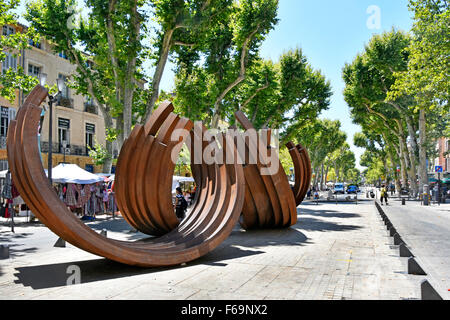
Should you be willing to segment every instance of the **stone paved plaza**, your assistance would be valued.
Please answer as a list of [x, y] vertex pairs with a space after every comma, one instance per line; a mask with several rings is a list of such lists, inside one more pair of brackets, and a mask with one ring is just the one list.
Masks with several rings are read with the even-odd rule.
[[[215, 250], [202, 258], [186, 265], [168, 268], [141, 269], [118, 264], [90, 254], [68, 244], [66, 248], [53, 248], [57, 237], [43, 225], [23, 223], [16, 227], [16, 234], [12, 234], [5, 223], [0, 228], [0, 244], [10, 244], [11, 259], [0, 260], [0, 299], [182, 299], [207, 300], [228, 299], [261, 300], [265, 299], [332, 300], [399, 300], [420, 298], [420, 282], [425, 277], [407, 275], [407, 259], [400, 257], [372, 201], [361, 201], [357, 203], [305, 203], [299, 207], [299, 222], [288, 230], [266, 230], [246, 232], [237, 225], [230, 237]], [[145, 237], [139, 233], [133, 233], [123, 219], [94, 221], [89, 225], [96, 230], [108, 229], [108, 237], [132, 241]], [[74, 264], [81, 269], [81, 284], [67, 285], [67, 280], [71, 276], [70, 269]]]

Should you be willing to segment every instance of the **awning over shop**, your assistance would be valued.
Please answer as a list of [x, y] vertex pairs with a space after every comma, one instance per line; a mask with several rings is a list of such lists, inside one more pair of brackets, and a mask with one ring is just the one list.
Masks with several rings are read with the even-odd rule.
[[86, 184], [92, 184], [98, 182], [103, 182], [104, 178], [91, 173], [81, 168], [75, 164], [60, 164], [52, 169], [52, 178], [53, 182], [58, 183], [65, 183]]

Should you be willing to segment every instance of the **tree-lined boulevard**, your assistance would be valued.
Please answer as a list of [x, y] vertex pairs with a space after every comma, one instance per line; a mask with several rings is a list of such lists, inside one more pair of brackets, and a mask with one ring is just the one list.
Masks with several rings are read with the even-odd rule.
[[[450, 13], [448, 0], [405, 0], [412, 23], [407, 31], [396, 26], [375, 32], [338, 68], [346, 107], [337, 118], [329, 116], [338, 92], [330, 71], [322, 68], [293, 29], [289, 45], [274, 59], [267, 58], [262, 49], [282, 19], [279, 0], [4, 0], [0, 0], [1, 51], [0, 97], [11, 106], [21, 107], [22, 101], [45, 77], [24, 66], [27, 51], [44, 42], [52, 55], [68, 60], [74, 71], [65, 78], [65, 87], [93, 102], [105, 132], [84, 132], [88, 157], [109, 177], [131, 175], [130, 181], [118, 180], [125, 211], [115, 210], [113, 216], [99, 214], [96, 221], [83, 223], [110, 240], [137, 241], [137, 256], [156, 240], [137, 230], [139, 226], [158, 226], [171, 203], [160, 205], [159, 180], [152, 181], [153, 190], [145, 189], [146, 164], [135, 159], [153, 159], [159, 179], [173, 174], [165, 172], [168, 135], [177, 126], [203, 125], [215, 133], [252, 126], [257, 130], [270, 130], [282, 167], [275, 178], [258, 176], [261, 163], [241, 167], [223, 166], [221, 170], [190, 166], [191, 154], [187, 145], [180, 151], [174, 174], [194, 181], [200, 185], [198, 193], [204, 204], [193, 210], [200, 218], [178, 228], [183, 218], [173, 220], [178, 234], [160, 246], [169, 252], [210, 240], [227, 221], [218, 219], [234, 210], [226, 201], [244, 202], [244, 211], [253, 213], [255, 221], [264, 218], [266, 229], [256, 230], [239, 223], [215, 250], [198, 249], [200, 258], [174, 267], [136, 268], [104, 259], [68, 243], [65, 248], [55, 248], [57, 222], [50, 231], [45, 222], [0, 216], [0, 299], [40, 299], [253, 300], [426, 300], [422, 281], [429, 280], [444, 301], [450, 298], [448, 231], [450, 227], [450, 109], [448, 104], [450, 85]], [[12, 162], [24, 191], [23, 181], [34, 182], [29, 198], [42, 207], [38, 180], [25, 169], [25, 130], [20, 127], [7, 138], [15, 143]], [[305, 177], [311, 162], [311, 179], [305, 200], [298, 206], [283, 192], [299, 188], [298, 167]], [[412, 251], [427, 275], [408, 273], [411, 260], [401, 254], [399, 236]], [[291, 141], [299, 155], [303, 147], [308, 155], [293, 161]], [[150, 208], [151, 198], [158, 214], [148, 217], [140, 210]], [[62, 90], [49, 80], [45, 85], [51, 95]], [[163, 80], [171, 69], [173, 88], [164, 87]], [[149, 127], [145, 126], [159, 105], [161, 114]], [[128, 140], [133, 142], [123, 149], [121, 169], [116, 154]], [[1, 131], [7, 133], [10, 119], [1, 117]], [[353, 135], [344, 117], [348, 116], [359, 131]], [[279, 227], [283, 218], [285, 228], [267, 230], [270, 220]], [[23, 124], [33, 116], [23, 115], [12, 127]], [[386, 194], [389, 202], [379, 206], [381, 194]], [[60, 140], [66, 130], [58, 124], [57, 132]], [[140, 204], [131, 203], [141, 195], [148, 196]], [[259, 208], [266, 208], [275, 218], [261, 214]], [[83, 111], [66, 109], [64, 116]], [[264, 203], [255, 203], [268, 192]], [[124, 166], [123, 153], [131, 165]], [[146, 151], [134, 158], [145, 144]], [[176, 191], [178, 199], [183, 198], [182, 191]], [[49, 113], [41, 113], [41, 122]], [[152, 145], [162, 135], [157, 147]], [[19, 26], [16, 33], [9, 27]]]

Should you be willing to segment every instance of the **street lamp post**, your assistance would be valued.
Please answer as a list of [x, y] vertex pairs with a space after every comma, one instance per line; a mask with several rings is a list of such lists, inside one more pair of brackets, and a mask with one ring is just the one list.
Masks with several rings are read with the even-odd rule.
[[65, 159], [66, 152], [67, 142], [68, 141], [64, 140], [62, 142], [64, 158], [63, 159], [63, 163], [66, 163], [66, 157]]
[[[58, 77], [57, 81], [58, 93], [53, 96], [48, 93], [49, 102], [48, 100], [49, 112], [49, 126], [48, 141], [49, 145], [48, 156], [48, 178], [51, 184], [52, 182], [52, 166], [53, 168], [52, 159], [52, 155], [53, 143], [52, 139], [53, 125], [53, 104], [55, 101], [58, 105], [60, 103], [61, 93], [64, 87], [64, 80]], [[47, 74], [41, 72], [40, 77], [40, 83], [43, 87], [46, 84]]]

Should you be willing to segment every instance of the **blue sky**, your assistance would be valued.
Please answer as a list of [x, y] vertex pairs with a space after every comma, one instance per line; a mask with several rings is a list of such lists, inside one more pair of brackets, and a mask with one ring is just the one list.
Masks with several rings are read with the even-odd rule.
[[[353, 135], [360, 130], [360, 127], [352, 123], [348, 107], [343, 98], [344, 83], [341, 76], [341, 71], [346, 62], [350, 63], [358, 53], [364, 51], [364, 46], [370, 39], [375, 34], [390, 30], [394, 27], [406, 31], [410, 29], [412, 24], [411, 14], [408, 9], [408, 0], [290, 0], [280, 0], [278, 16], [280, 20], [268, 36], [261, 49], [261, 57], [278, 61], [280, 55], [284, 52], [297, 47], [301, 48], [311, 64], [315, 69], [320, 69], [332, 85], [333, 93], [329, 110], [322, 113], [321, 118], [338, 119], [342, 122], [342, 130], [347, 133], [347, 140], [356, 156], [358, 169], [360, 168], [359, 159], [364, 150], [353, 146]], [[367, 22], [374, 12], [367, 13], [369, 6], [377, 6], [380, 10], [380, 29], [368, 29]], [[172, 89], [173, 83], [173, 74], [168, 65], [160, 87], [166, 91]]]
[[[332, 85], [333, 93], [330, 109], [322, 113], [321, 118], [338, 119], [342, 122], [342, 130], [347, 133], [348, 141], [356, 155], [359, 168], [359, 158], [364, 150], [357, 148], [353, 146], [353, 135], [360, 130], [359, 126], [352, 124], [348, 107], [343, 98], [344, 83], [341, 77], [341, 69], [347, 62], [351, 62], [358, 53], [363, 51], [365, 44], [369, 41], [373, 34], [391, 30], [394, 27], [406, 31], [410, 29], [412, 24], [411, 14], [408, 9], [408, 0], [280, 0], [278, 15], [280, 20], [268, 36], [261, 49], [261, 57], [277, 61], [283, 52], [300, 47], [310, 63], [316, 69], [320, 69]], [[165, 91], [172, 91], [174, 74], [171, 70], [174, 66], [168, 63], [162, 79], [161, 89]], [[367, 21], [373, 16], [373, 11], [368, 14], [367, 9], [372, 6], [379, 8], [380, 16], [380, 29], [372, 29], [367, 26]], [[150, 75], [152, 70], [148, 70]]]

